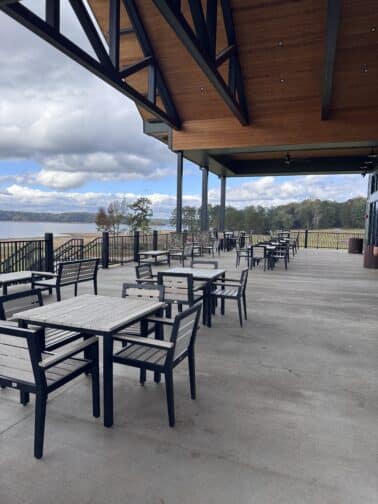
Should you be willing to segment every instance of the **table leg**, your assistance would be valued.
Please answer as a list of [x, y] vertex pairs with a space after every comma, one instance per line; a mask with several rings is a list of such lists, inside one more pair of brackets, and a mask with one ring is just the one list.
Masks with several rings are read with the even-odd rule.
[[104, 426], [109, 427], [113, 426], [113, 339], [111, 335], [108, 335], [103, 338], [103, 384], [104, 418]]

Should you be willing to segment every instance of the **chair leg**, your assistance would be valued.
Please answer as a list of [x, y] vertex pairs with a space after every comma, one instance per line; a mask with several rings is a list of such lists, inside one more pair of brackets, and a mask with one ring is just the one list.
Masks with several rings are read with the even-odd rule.
[[225, 299], [223, 298], [221, 298], [221, 315], [224, 315], [225, 313]]
[[241, 298], [238, 298], [237, 301], [238, 306], [238, 310], [239, 316], [240, 326], [243, 327], [243, 320], [242, 313]]
[[195, 362], [194, 349], [191, 349], [188, 354], [189, 377], [190, 381], [190, 387], [191, 399], [195, 400], [196, 398], [196, 388], [195, 367]]
[[20, 403], [25, 406], [29, 403], [30, 399], [30, 395], [29, 392], [26, 392], [22, 390], [20, 390]]
[[74, 296], [76, 297], [78, 293], [78, 285], [76, 282], [74, 285]]
[[59, 286], [57, 286], [56, 289], [56, 295], [58, 303], [60, 300], [61, 302], [61, 291]]
[[145, 368], [141, 368], [140, 371], [140, 383], [143, 387], [146, 381], [146, 370]]
[[98, 293], [97, 279], [94, 279], [94, 285], [93, 283], [94, 287], [94, 294], [97, 295]]
[[246, 298], [245, 293], [243, 296], [243, 302], [244, 310], [245, 320], [247, 320], [247, 313]]
[[172, 369], [170, 369], [165, 372], [165, 383], [166, 391], [167, 403], [169, 422], [170, 427], [174, 427], [175, 423], [174, 400], [173, 376], [173, 372]]
[[47, 394], [40, 392], [36, 394], [35, 413], [35, 423], [34, 446], [34, 455], [38, 460], [43, 456], [44, 434], [45, 428], [46, 408], [47, 398]]

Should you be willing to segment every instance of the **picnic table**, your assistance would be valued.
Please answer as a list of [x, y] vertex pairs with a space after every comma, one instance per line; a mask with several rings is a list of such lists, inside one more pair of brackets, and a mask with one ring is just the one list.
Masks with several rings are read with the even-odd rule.
[[155, 314], [163, 307], [164, 303], [153, 300], [111, 297], [86, 294], [81, 296], [14, 314], [13, 319], [18, 321], [20, 327], [25, 327], [29, 324], [33, 325], [77, 331], [89, 336], [97, 335], [103, 337], [103, 393], [104, 415], [104, 426], [111, 427], [113, 423], [113, 335], [122, 329], [148, 316]]
[[32, 283], [32, 280], [35, 280], [45, 278], [51, 278], [57, 275], [51, 272], [31, 271], [17, 271], [19, 272], [6, 273], [0, 274], [0, 287], [2, 287], [3, 295], [7, 295], [8, 290], [8, 286], [20, 283]]
[[142, 251], [138, 253], [138, 260], [139, 264], [144, 263], [151, 263], [151, 262], [156, 265], [162, 263], [167, 262], [168, 265], [170, 265], [170, 256], [169, 251], [165, 250], [149, 250], [145, 251]]
[[211, 328], [212, 311], [211, 284], [216, 280], [220, 278], [224, 278], [225, 274], [225, 269], [209, 269], [201, 268], [179, 267], [175, 267], [162, 271], [178, 274], [190, 274], [193, 276], [193, 280], [202, 282], [205, 284], [204, 289], [204, 305], [206, 325]]

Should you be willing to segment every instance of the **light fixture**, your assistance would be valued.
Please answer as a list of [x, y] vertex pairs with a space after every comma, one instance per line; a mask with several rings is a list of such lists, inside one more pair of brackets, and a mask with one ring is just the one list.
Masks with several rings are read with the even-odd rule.
[[277, 47], [283, 47], [284, 44], [282, 40], [279, 40], [277, 45], [279, 46]]
[[371, 32], [376, 32], [376, 26], [372, 26], [370, 29]]
[[282, 78], [280, 79], [280, 83], [285, 83], [286, 81], [286, 79]]
[[362, 67], [362, 71], [363, 73], [367, 73], [368, 71], [368, 67], [365, 63]]

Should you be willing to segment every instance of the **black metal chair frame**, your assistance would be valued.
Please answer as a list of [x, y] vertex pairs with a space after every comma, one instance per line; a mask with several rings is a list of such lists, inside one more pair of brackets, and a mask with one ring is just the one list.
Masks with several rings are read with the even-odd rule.
[[[175, 423], [173, 369], [188, 357], [191, 397], [194, 401], [196, 397], [195, 362], [195, 343], [201, 309], [201, 305], [195, 305], [176, 315], [173, 324], [168, 322], [172, 327], [171, 335], [169, 341], [153, 340], [152, 338], [132, 337], [128, 337], [128, 345], [113, 355], [113, 362], [138, 368], [145, 373], [149, 370], [159, 374], [164, 374], [165, 381], [168, 415], [170, 427], [174, 427]], [[180, 328], [184, 321], [193, 314], [195, 314], [194, 322], [190, 337], [189, 343], [178, 356], [174, 354], [177, 347], [177, 343], [182, 336], [180, 336]], [[121, 354], [125, 354], [136, 345], [140, 351], [133, 359], [133, 351], [128, 357]], [[145, 347], [145, 353], [148, 357], [148, 360], [143, 360], [143, 352], [140, 358], [141, 347]], [[154, 349], [155, 353], [150, 358], [151, 352], [147, 353], [149, 349]], [[159, 322], [165, 324], [164, 317]]]
[[[17, 371], [12, 368], [0, 367], [0, 386], [13, 388], [19, 390], [22, 398], [22, 404], [28, 404], [30, 392], [36, 394], [35, 413], [34, 456], [39, 459], [43, 456], [44, 437], [47, 399], [49, 394], [80, 375], [84, 373], [92, 375], [92, 404], [93, 416], [97, 418], [100, 416], [99, 377], [98, 348], [98, 337], [92, 337], [77, 344], [61, 354], [47, 354], [42, 352], [44, 335], [43, 329], [28, 329], [12, 327], [0, 322], [0, 336], [11, 336], [15, 343], [14, 347], [20, 347], [16, 340], [26, 339], [34, 378], [34, 382], [17, 377]], [[68, 359], [79, 366], [70, 372], [66, 371]], [[65, 371], [60, 376], [56, 366], [65, 362]], [[71, 358], [84, 351], [87, 358]], [[53, 370], [54, 380], [48, 374], [49, 370]]]
[[93, 281], [94, 292], [97, 296], [97, 276], [99, 264], [99, 259], [89, 259], [61, 262], [59, 263], [56, 277], [50, 280], [32, 280], [32, 288], [36, 287], [48, 290], [50, 294], [55, 287], [56, 291], [57, 301], [61, 301], [61, 287], [65, 286], [74, 285], [74, 295], [77, 296], [78, 290], [78, 284], [87, 281]]
[[144, 263], [144, 264], [137, 265], [135, 268], [136, 274], [136, 282], [139, 283], [143, 284], [150, 283], [154, 282], [157, 283], [157, 276], [153, 274], [152, 267], [152, 265], [148, 263]]
[[221, 314], [224, 315], [225, 309], [225, 300], [237, 300], [239, 318], [240, 326], [243, 327], [242, 303], [243, 303], [245, 320], [247, 320], [246, 292], [246, 288], [248, 277], [248, 267], [242, 270], [240, 279], [225, 278], [224, 281], [215, 282], [212, 284], [218, 288], [212, 292], [212, 297], [221, 299]]

